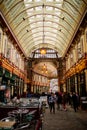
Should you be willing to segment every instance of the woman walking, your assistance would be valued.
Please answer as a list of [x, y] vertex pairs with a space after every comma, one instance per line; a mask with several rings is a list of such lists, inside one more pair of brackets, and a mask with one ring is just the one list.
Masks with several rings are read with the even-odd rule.
[[52, 111], [55, 115], [55, 106], [56, 98], [54, 93], [51, 93], [51, 96], [49, 98], [49, 103], [50, 113], [52, 113]]

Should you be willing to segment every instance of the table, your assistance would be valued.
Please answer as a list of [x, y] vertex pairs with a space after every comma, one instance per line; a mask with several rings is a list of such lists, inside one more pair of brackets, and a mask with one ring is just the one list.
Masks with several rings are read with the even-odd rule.
[[0, 127], [3, 128], [11, 128], [15, 123], [15, 121], [0, 121]]
[[10, 115], [12, 113], [13, 114], [19, 119], [20, 123], [23, 121], [23, 116], [29, 112], [29, 110], [27, 109], [20, 109], [16, 110], [12, 110], [14, 111], [10, 112]]

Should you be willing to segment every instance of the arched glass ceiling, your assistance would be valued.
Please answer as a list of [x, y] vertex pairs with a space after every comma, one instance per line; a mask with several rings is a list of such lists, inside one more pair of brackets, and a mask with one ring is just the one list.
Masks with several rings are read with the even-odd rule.
[[27, 57], [29, 56], [32, 51], [38, 48], [45, 47], [51, 48], [56, 50], [61, 56], [65, 56], [64, 55], [74, 36], [79, 26], [79, 24], [84, 16], [87, 10], [87, 0], [3, 0], [0, 5], [0, 7], [1, 11], [6, 19], [18, 41], [23, 49]]

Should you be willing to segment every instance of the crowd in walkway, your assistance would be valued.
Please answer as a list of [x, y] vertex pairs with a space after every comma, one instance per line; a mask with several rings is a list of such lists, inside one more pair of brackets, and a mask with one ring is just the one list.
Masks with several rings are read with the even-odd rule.
[[66, 106], [67, 110], [68, 111], [61, 110], [63, 111], [55, 109], [55, 114], [52, 113], [51, 115], [48, 107], [45, 111], [43, 122], [43, 130], [86, 130], [87, 128], [87, 111], [84, 111], [80, 109], [76, 112], [74, 112], [74, 109], [69, 105]]
[[79, 109], [80, 103], [80, 98], [78, 94], [74, 92], [73, 93], [69, 93], [63, 92], [64, 93], [60, 92], [56, 92], [55, 94], [51, 92], [51, 93], [48, 94], [47, 99], [49, 105], [50, 113], [53, 113], [51, 112], [55, 113], [55, 103], [57, 106], [57, 110], [62, 110], [67, 111], [66, 105], [68, 104], [69, 105], [73, 108], [75, 112]]
[[82, 110], [80, 104], [81, 106], [80, 101], [80, 97], [77, 93], [73, 92], [75, 93], [68, 93], [56, 92], [55, 94], [53, 93], [49, 93], [47, 97], [47, 99], [49, 106], [45, 111], [43, 125], [43, 130], [66, 130], [64, 129], [71, 130], [86, 130], [87, 128], [87, 111]]

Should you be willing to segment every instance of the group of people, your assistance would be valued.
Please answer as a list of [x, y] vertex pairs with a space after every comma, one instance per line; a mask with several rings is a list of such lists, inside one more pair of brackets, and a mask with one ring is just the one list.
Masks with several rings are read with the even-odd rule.
[[72, 93], [67, 93], [65, 92], [61, 93], [63, 92], [59, 92], [53, 93], [52, 92], [48, 94], [47, 99], [50, 111], [51, 114], [52, 112], [55, 113], [55, 103], [57, 107], [57, 110], [62, 110], [67, 111], [67, 106], [66, 108], [67, 104], [71, 106], [71, 108], [72, 106], [75, 112], [77, 111], [80, 104], [80, 98], [78, 94], [74, 92]]

